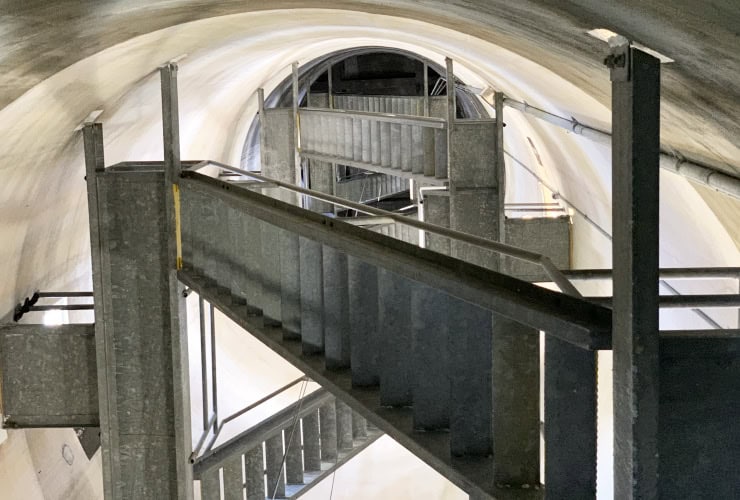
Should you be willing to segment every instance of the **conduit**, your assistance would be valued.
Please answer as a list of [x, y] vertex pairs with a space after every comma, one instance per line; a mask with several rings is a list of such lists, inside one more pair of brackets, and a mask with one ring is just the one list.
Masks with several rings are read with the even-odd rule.
[[[660, 167], [729, 196], [740, 200], [740, 178], [724, 173], [714, 168], [694, 163], [674, 154], [666, 152], [661, 152], [660, 159]], [[611, 146], [611, 133], [583, 124], [572, 118], [566, 118], [516, 100], [507, 97], [503, 100], [505, 105], [567, 130], [571, 132], [585, 137], [602, 144]]]

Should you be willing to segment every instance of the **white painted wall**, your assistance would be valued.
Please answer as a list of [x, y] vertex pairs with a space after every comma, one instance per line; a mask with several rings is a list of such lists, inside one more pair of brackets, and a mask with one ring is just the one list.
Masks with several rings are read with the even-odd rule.
[[[456, 73], [466, 82], [479, 87], [493, 86], [522, 101], [608, 128], [609, 110], [566, 80], [508, 50], [462, 33], [412, 20], [354, 12], [315, 10], [281, 10], [219, 17], [186, 24], [135, 38], [74, 64], [33, 88], [0, 112], [0, 150], [6, 182], [0, 184], [0, 233], [3, 243], [0, 249], [0, 310], [9, 311], [17, 299], [35, 289], [90, 288], [89, 244], [81, 136], [73, 130], [91, 110], [102, 108], [107, 162], [162, 158], [159, 86], [155, 69], [163, 62], [186, 53], [180, 70], [182, 155], [186, 159], [208, 158], [237, 164], [248, 125], [256, 111], [255, 90], [262, 85], [268, 92], [289, 73], [289, 64], [348, 47], [371, 45], [403, 48], [442, 63], [446, 55], [456, 59]], [[610, 231], [610, 164], [607, 149], [507, 109], [507, 147], [605, 230]], [[684, 179], [666, 173], [661, 176], [661, 265], [740, 265], [740, 253], [707, 205]], [[219, 355], [225, 362], [223, 369], [223, 408], [236, 408], [295, 375], [294, 369], [281, 365], [269, 354], [225, 324], [219, 336]], [[34, 470], [35, 464], [54, 459], [64, 432], [44, 434], [42, 440], [25, 439], [30, 433], [14, 433], [0, 447], [0, 483], [4, 491], [21, 491], [19, 498], [63, 498], [68, 486], [55, 488]], [[352, 487], [357, 483], [377, 497], [403, 498], [389, 493], [404, 488], [436, 483], [399, 449], [378, 442], [378, 454], [368, 451], [362, 475], [350, 468], [336, 476], [335, 493], [355, 498], [363, 494]], [[611, 264], [610, 242], [579, 216], [574, 216], [575, 267], [607, 267]], [[549, 194], [531, 181], [527, 174], [512, 166], [508, 174], [513, 201], [549, 201]], [[61, 486], [90, 476], [90, 486], [75, 491], [76, 499], [99, 498], [93, 464], [83, 469], [66, 469], [49, 462]], [[684, 315], [660, 317], [666, 328], [696, 321]], [[460, 493], [439, 485], [427, 498], [457, 498]], [[600, 451], [600, 467], [608, 466], [608, 446]], [[734, 318], [716, 313], [717, 320], [730, 327]], [[707, 285], [694, 283], [682, 285], [682, 291], [690, 291]], [[610, 497], [606, 487], [599, 497]]]

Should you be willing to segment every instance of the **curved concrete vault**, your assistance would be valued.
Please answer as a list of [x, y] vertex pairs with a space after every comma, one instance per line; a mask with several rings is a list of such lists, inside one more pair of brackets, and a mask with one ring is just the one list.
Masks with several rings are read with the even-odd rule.
[[[248, 128], [257, 110], [256, 89], [263, 86], [268, 93], [288, 76], [292, 61], [306, 62], [331, 52], [365, 46], [404, 49], [443, 65], [445, 57], [453, 57], [457, 76], [472, 86], [501, 90], [519, 100], [609, 130], [609, 73], [601, 62], [607, 46], [585, 34], [591, 28], [610, 28], [676, 59], [664, 69], [662, 141], [665, 147], [739, 177], [740, 59], [736, 53], [740, 9], [735, 2], [628, 2], [568, 1], [551, 5], [547, 2], [460, 1], [320, 2], [280, 0], [261, 7], [238, 2], [180, 0], [169, 2], [29, 2], [9, 8], [0, 21], [0, 68], [0, 153], [3, 181], [0, 185], [0, 263], [0, 316], [10, 311], [15, 303], [34, 289], [90, 289], [90, 258], [81, 133], [75, 129], [91, 111], [100, 109], [105, 132], [106, 162], [162, 159], [158, 66], [180, 56], [181, 143], [183, 159], [212, 159], [238, 165]], [[529, 166], [590, 219], [574, 214], [574, 267], [609, 267], [611, 244], [592, 223], [611, 231], [610, 149], [507, 109], [506, 145], [511, 155]], [[661, 173], [661, 257], [663, 266], [740, 266], [740, 203], [670, 173]], [[513, 201], [541, 201], [553, 195], [512, 161], [507, 166], [509, 195]], [[689, 313], [663, 316], [667, 328], [699, 321]], [[30, 455], [37, 464], [54, 444], [35, 446]], [[52, 499], [62, 491], [42, 483], [43, 494]], [[719, 313], [715, 320], [728, 326], [733, 318]]]

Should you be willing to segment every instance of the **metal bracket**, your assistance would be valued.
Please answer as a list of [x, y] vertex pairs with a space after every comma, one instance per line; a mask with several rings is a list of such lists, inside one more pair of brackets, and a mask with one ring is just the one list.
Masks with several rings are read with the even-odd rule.
[[610, 52], [604, 60], [604, 64], [611, 69], [610, 80], [613, 82], [628, 82], [631, 78], [631, 47], [629, 41], [625, 39], [620, 39], [617, 45], [610, 45]]

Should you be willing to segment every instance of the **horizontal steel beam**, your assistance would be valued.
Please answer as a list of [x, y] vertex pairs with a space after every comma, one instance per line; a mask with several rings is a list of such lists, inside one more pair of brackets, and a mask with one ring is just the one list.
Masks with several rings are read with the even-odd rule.
[[[704, 268], [663, 268], [659, 270], [659, 279], [740, 279], [740, 267], [706, 267]], [[562, 270], [562, 273], [568, 278], [572, 280], [610, 280], [612, 277], [612, 269], [577, 269], [575, 270]]]
[[280, 411], [256, 425], [233, 438], [222, 445], [208, 452], [197, 459], [193, 465], [194, 478], [199, 479], [204, 472], [219, 466], [227, 460], [233, 457], [247, 452], [260, 445], [266, 440], [280, 432], [293, 423], [295, 418], [302, 418], [332, 400], [333, 396], [324, 389], [318, 389]]
[[192, 172], [184, 172], [180, 185], [182, 190], [192, 190], [209, 197], [219, 198], [243, 212], [294, 233], [330, 246], [379, 267], [383, 268], [534, 328], [545, 331], [563, 340], [588, 349], [604, 349], [610, 345], [611, 313], [608, 309], [581, 299], [559, 293], [495, 272], [327, 217], [233, 185]]
[[661, 339], [706, 339], [729, 338], [740, 338], [740, 329], [703, 329], [699, 330], [662, 330], [659, 334]]
[[[672, 295], [659, 297], [659, 307], [663, 309], [668, 308], [713, 308], [740, 307], [740, 294], [718, 294], [712, 295], [706, 294], [704, 295]], [[603, 305], [607, 307], [611, 307], [612, 297], [585, 297], [585, 299], [597, 304]]]

